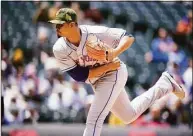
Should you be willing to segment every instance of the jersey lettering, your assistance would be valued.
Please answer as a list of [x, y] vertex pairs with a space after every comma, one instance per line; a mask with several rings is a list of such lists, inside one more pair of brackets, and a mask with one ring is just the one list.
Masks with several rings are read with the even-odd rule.
[[81, 59], [84, 61], [88, 62], [93, 61], [97, 61], [97, 60], [92, 58], [87, 55], [83, 55], [82, 57], [81, 55]]

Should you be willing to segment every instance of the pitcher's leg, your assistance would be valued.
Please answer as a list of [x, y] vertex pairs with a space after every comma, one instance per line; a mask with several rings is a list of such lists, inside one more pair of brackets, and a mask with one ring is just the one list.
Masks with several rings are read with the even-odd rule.
[[123, 88], [125, 85], [127, 79], [127, 75], [125, 74], [125, 70], [118, 70], [118, 72], [117, 72], [111, 76], [104, 77], [98, 81], [97, 85], [96, 83], [95, 94], [95, 98], [93, 102], [89, 111], [86, 124], [86, 128], [83, 136], [100, 136], [103, 123], [105, 119], [113, 105], [115, 101], [119, 95], [121, 91], [120, 87], [121, 88]]
[[173, 89], [171, 83], [166, 80], [164, 76], [162, 76], [155, 85], [145, 92], [130, 102], [130, 101], [125, 90], [122, 91], [112, 107], [111, 111], [123, 121], [127, 124], [130, 123], [136, 119], [146, 110], [157, 100], [163, 96], [164, 96], [169, 93], [172, 92]]
[[[110, 85], [111, 89], [107, 87], [103, 87], [103, 89], [101, 88], [100, 90], [98, 89], [95, 94], [95, 98], [91, 106], [87, 117], [86, 128], [83, 136], [100, 136], [103, 123], [111, 108], [114, 102], [118, 96], [120, 92], [116, 91], [117, 87], [115, 82], [114, 85]], [[97, 92], [97, 91], [101, 91], [99, 92]], [[108, 84], [107, 86], [109, 86]]]
[[136, 114], [136, 113], [133, 107], [132, 106], [127, 94], [125, 90], [126, 89], [122, 90], [115, 102], [111, 110], [112, 113], [120, 119], [126, 124], [127, 124], [129, 120], [130, 120], [137, 115]]

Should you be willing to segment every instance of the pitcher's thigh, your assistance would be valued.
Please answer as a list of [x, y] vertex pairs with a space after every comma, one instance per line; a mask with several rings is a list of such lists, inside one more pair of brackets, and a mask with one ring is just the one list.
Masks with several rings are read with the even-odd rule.
[[109, 75], [107, 75], [99, 80], [93, 88], [95, 89], [95, 97], [93, 102], [90, 108], [87, 119], [85, 132], [84, 133], [85, 135], [83, 136], [96, 136], [100, 135], [103, 123], [105, 119], [113, 105], [119, 95], [121, 91], [120, 88], [123, 88], [125, 85], [126, 81], [121, 81], [122, 77], [122, 72], [119, 72], [119, 70], [112, 73], [109, 73]]
[[132, 106], [127, 93], [125, 89], [123, 89], [120, 93], [113, 106], [111, 110], [112, 113], [119, 118], [125, 123], [126, 123], [135, 116], [135, 112]]
[[101, 79], [100, 80], [95, 86], [95, 97], [93, 102], [90, 108], [87, 121], [91, 121], [97, 123], [97, 122], [99, 118], [101, 119], [106, 117], [106, 116], [109, 112], [118, 96], [119, 96], [120, 91], [118, 88], [121, 86], [125, 86], [118, 81], [119, 77], [120, 76], [118, 71], [115, 71], [117, 72], [113, 75], [110, 75]]

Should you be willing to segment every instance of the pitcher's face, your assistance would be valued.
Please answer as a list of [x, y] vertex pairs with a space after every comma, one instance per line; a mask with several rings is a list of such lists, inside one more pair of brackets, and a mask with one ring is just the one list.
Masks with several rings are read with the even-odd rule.
[[68, 36], [72, 35], [73, 31], [74, 32], [76, 25], [74, 22], [69, 22], [71, 23], [57, 24], [56, 26], [57, 34], [64, 37], [70, 37]]

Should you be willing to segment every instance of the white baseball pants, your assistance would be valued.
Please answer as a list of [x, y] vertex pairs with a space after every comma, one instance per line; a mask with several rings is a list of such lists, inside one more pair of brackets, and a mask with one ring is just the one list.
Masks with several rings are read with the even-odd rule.
[[125, 85], [127, 80], [128, 75], [127, 70], [125, 64], [121, 63], [121, 67], [116, 71], [111, 72], [107, 73], [104, 77], [100, 78], [93, 86], [95, 93], [95, 98], [91, 106], [89, 111], [83, 136], [100, 136], [103, 123], [106, 117], [110, 111], [111, 111], [125, 123], [128, 124], [135, 120], [158, 99], [172, 91], [172, 87], [171, 84], [166, 81], [161, 77], [157, 83], [151, 88], [147, 91], [130, 102], [130, 101], [124, 88]]

